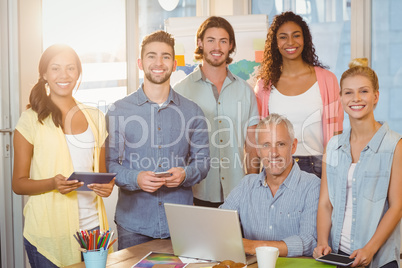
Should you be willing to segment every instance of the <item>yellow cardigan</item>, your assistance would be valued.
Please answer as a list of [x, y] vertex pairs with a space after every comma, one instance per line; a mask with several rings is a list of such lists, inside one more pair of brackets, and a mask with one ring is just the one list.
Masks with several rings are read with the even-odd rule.
[[[79, 219], [77, 195], [76, 190], [65, 195], [54, 190], [42, 194], [30, 196], [24, 209], [25, 223], [23, 236], [43, 255], [56, 265], [61, 267], [73, 264], [81, 261], [81, 257], [78, 243], [72, 235], [79, 229]], [[30, 178], [34, 180], [48, 179], [58, 174], [68, 177], [74, 170], [64, 133], [61, 128], [55, 126], [50, 115], [44, 120], [43, 124], [39, 123], [37, 115], [31, 108], [23, 112], [17, 124], [16, 128], [34, 148], [30, 171]], [[107, 135], [104, 116], [102, 112], [95, 108], [77, 102], [78, 106], [84, 114], [95, 137], [94, 164], [94, 172], [99, 172], [99, 157], [101, 148]], [[97, 196], [97, 206], [101, 231], [109, 228], [104, 205], [102, 198]]]

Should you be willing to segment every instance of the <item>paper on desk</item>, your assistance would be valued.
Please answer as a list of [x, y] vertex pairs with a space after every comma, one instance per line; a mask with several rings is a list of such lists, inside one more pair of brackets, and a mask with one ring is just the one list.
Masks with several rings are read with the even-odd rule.
[[145, 256], [138, 262], [136, 264], [131, 267], [134, 268], [150, 268], [154, 266], [156, 267], [159, 266], [162, 268], [162, 266], [166, 268], [183, 268], [189, 263], [183, 263], [177, 256], [173, 255], [175, 254], [165, 253], [150, 252]]
[[210, 262], [212, 261], [198, 259], [194, 258], [180, 257], [178, 258], [184, 263], [205, 263]]
[[315, 259], [299, 258], [289, 258], [279, 257], [276, 263], [276, 267], [281, 268], [296, 268], [294, 267], [301, 268], [324, 268], [337, 267], [334, 265], [328, 264], [316, 261]]

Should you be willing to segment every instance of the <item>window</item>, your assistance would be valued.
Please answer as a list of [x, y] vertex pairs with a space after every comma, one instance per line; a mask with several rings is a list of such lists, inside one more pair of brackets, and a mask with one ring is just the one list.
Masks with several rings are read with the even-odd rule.
[[346, 69], [350, 60], [350, 22], [351, 0], [334, 1], [330, 0], [314, 1], [316, 0], [252, 0], [252, 14], [268, 14], [268, 19], [271, 24], [274, 16], [288, 10], [290, 10], [301, 16], [308, 23], [313, 39], [317, 54], [321, 62], [326, 66], [339, 78]]
[[79, 101], [89, 105], [97, 107], [106, 113], [107, 105], [127, 95], [127, 87], [126, 38], [125, 0], [102, 0], [92, 1], [70, 0], [42, 0], [43, 16], [43, 50], [55, 43], [64, 43], [70, 45], [78, 54], [82, 62], [83, 68], [83, 72], [81, 84], [74, 96]]
[[[164, 24], [166, 19], [176, 17], [192, 17], [196, 16], [196, 0], [180, 0], [176, 8], [171, 11], [167, 11], [163, 9], [158, 0], [139, 0], [138, 7], [138, 15], [139, 37], [139, 42], [141, 43], [143, 38], [147, 35], [155, 31], [160, 30], [165, 30], [165, 26]], [[143, 73], [142, 70], [139, 74], [139, 84], [143, 83]]]
[[375, 119], [382, 121], [387, 121], [391, 129], [401, 134], [402, 132], [402, 111], [401, 107], [402, 101], [402, 53], [399, 52], [402, 50], [402, 18], [399, 13], [402, 8], [402, 2], [398, 0], [383, 1], [377, 0], [373, 0], [372, 5], [372, 67], [376, 72], [379, 78], [380, 94], [380, 99], [375, 111]]
[[[312, 35], [313, 41], [319, 60], [333, 72], [337, 77], [339, 82], [341, 75], [348, 67], [351, 55], [351, 0], [338, 0], [340, 1], [326, 0], [319, 1], [311, 0], [252, 0], [252, 12], [256, 14], [268, 14], [271, 23], [274, 16], [284, 11], [290, 10], [301, 16], [308, 24]], [[344, 128], [349, 128], [349, 122], [348, 117], [345, 113]]]
[[196, 16], [196, 0], [180, 0], [176, 8], [171, 11], [167, 11], [163, 9], [158, 0], [139, 0], [138, 6], [139, 12], [139, 18], [138, 20], [140, 33], [139, 38], [142, 41], [143, 37], [157, 30], [164, 30], [164, 21], [171, 17], [189, 17]]

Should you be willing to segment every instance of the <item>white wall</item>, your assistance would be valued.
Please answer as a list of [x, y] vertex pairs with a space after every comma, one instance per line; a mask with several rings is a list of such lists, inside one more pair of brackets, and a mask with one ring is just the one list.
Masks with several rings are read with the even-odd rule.
[[42, 50], [42, 18], [41, 0], [19, 0], [19, 35], [20, 71], [20, 111], [24, 110], [29, 101], [29, 94], [31, 89], [38, 79], [38, 65]]
[[[42, 41], [41, 0], [18, 0], [18, 28], [19, 50], [19, 86], [20, 84], [19, 93], [19, 112], [25, 110], [29, 100], [29, 94], [32, 87], [36, 82], [38, 78], [38, 64], [42, 50]], [[26, 267], [30, 267], [29, 262], [23, 249], [23, 252], [15, 252], [15, 258], [17, 259], [24, 255]], [[29, 197], [24, 196], [23, 202], [24, 206], [28, 198]]]
[[250, 13], [251, 1], [247, 0], [197, 0], [197, 16], [211, 16], [215, 15], [218, 16], [241, 15], [246, 15]]

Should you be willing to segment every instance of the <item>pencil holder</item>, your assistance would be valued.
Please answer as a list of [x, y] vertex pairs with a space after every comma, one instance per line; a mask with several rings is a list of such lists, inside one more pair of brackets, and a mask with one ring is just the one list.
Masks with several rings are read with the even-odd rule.
[[92, 250], [88, 250], [88, 251], [83, 253], [84, 259], [85, 264], [86, 268], [105, 268], [108, 254], [108, 250], [104, 250], [102, 247], [101, 249]]

